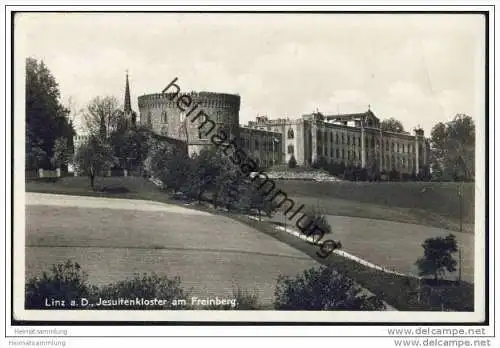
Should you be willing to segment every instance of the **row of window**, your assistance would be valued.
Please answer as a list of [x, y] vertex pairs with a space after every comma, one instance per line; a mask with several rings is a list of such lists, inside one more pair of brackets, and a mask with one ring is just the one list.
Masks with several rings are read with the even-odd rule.
[[273, 141], [268, 139], [262, 140], [258, 139], [254, 139], [242, 138], [242, 142], [244, 147], [248, 149], [249, 149], [252, 141], [253, 145], [253, 148], [257, 150], [271, 151], [280, 152], [280, 144], [274, 143], [273, 145]]
[[[414, 151], [414, 146], [410, 143], [406, 144], [402, 143], [403, 144], [393, 142], [386, 139], [384, 143], [382, 140], [382, 144], [387, 152], [391, 149], [395, 152], [409, 153]], [[361, 137], [359, 136], [349, 135], [341, 134], [339, 138], [339, 134], [335, 134], [335, 144], [349, 145], [357, 146], [361, 146]], [[328, 133], [329, 135], [330, 144], [334, 142], [333, 133], [329, 133], [325, 132], [317, 131], [317, 140], [320, 141], [324, 140], [328, 142]], [[380, 140], [373, 137], [369, 141], [365, 142], [365, 147], [373, 147], [377, 146], [377, 148], [381, 146]], [[287, 139], [294, 139], [294, 131], [290, 128], [287, 133]], [[322, 138], [322, 133], [324, 135]]]
[[[361, 151], [340, 149], [336, 148], [335, 151], [335, 158], [345, 160], [347, 159], [348, 161], [355, 160], [361, 161]], [[400, 160], [400, 164], [405, 168], [408, 164], [408, 168], [413, 166], [413, 159], [407, 159], [403, 157]], [[393, 157], [385, 156], [385, 163], [392, 163], [393, 165], [397, 163], [396, 157], [392, 156]], [[294, 145], [288, 145], [288, 155], [294, 155]], [[318, 147], [318, 154], [322, 153]], [[322, 154], [326, 157], [326, 153]]]
[[[168, 122], [168, 116], [166, 111], [162, 111], [160, 119], [161, 123], [167, 124]], [[223, 121], [222, 112], [216, 112], [215, 119], [211, 119], [216, 122], [221, 122]], [[151, 111], [149, 111], [147, 117], [149, 123], [152, 117]], [[183, 114], [180, 114], [180, 120], [182, 123], [185, 117]]]

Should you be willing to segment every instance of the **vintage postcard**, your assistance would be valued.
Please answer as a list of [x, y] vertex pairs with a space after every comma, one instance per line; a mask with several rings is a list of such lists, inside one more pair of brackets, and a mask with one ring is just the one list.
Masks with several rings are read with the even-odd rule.
[[235, 323], [448, 323], [475, 324], [487, 321], [489, 301], [488, 216], [488, 128], [490, 120], [488, 12], [348, 12], [344, 11], [274, 12], [173, 12], [168, 10], [147, 12], [19, 12], [12, 17], [13, 149], [14, 154], [12, 256], [13, 320], [26, 323], [76, 322]]

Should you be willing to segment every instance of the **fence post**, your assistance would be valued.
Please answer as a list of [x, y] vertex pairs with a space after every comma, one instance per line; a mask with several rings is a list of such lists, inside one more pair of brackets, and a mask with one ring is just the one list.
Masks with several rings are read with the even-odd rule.
[[39, 168], [38, 170], [39, 178], [43, 178], [44, 177], [43, 168]]

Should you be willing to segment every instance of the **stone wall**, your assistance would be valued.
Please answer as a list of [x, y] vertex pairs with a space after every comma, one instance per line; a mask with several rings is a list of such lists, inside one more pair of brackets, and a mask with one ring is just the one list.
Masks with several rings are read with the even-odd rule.
[[[184, 93], [177, 95], [171, 94], [152, 94], [140, 96], [138, 100], [140, 116], [140, 123], [143, 125], [149, 125], [155, 133], [188, 142], [190, 152], [198, 152], [202, 148], [212, 144], [210, 139], [211, 135], [216, 133], [217, 129], [224, 129], [227, 133], [237, 137], [239, 132], [239, 120], [240, 98], [238, 95], [204, 92], [192, 92], [186, 93], [192, 100], [192, 105], [183, 112], [177, 104], [178, 97]], [[207, 123], [201, 130], [197, 128], [203, 124], [205, 117], [199, 112], [204, 112], [210, 120], [216, 123], [216, 128], [210, 131], [210, 124]], [[199, 106], [194, 110], [195, 104]], [[190, 109], [194, 111], [189, 115]]]

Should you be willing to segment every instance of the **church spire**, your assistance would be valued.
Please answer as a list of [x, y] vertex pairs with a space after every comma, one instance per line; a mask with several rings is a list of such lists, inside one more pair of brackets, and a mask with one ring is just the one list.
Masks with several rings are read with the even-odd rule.
[[125, 91], [124, 110], [125, 114], [129, 114], [132, 112], [131, 105], [130, 91], [129, 84], [128, 73], [128, 69], [126, 72], [126, 82]]

